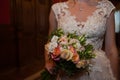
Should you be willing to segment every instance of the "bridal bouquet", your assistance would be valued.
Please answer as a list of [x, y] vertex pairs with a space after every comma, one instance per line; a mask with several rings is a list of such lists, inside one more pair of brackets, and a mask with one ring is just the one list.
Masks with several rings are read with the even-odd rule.
[[[76, 35], [76, 33], [71, 33], [65, 34], [63, 30], [62, 29], [58, 29], [52, 33], [50, 37], [49, 41], [45, 46], [45, 50], [48, 51], [49, 59], [53, 60], [54, 61], [56, 65], [55, 66], [55, 70], [53, 71], [58, 72], [60, 70], [64, 71], [67, 75], [71, 76], [72, 75], [78, 71], [88, 70], [88, 68], [90, 64], [90, 60], [96, 57], [95, 56], [95, 55], [93, 51], [94, 51], [93, 46], [90, 44], [86, 43], [86, 39], [85, 35]], [[46, 70], [44, 70], [41, 74], [41, 76], [42, 80], [53, 80], [56, 78], [54, 77]]]

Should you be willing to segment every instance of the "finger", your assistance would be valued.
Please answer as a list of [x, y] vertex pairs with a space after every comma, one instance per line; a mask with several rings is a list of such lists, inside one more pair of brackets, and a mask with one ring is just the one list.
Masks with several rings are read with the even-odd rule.
[[55, 67], [54, 67], [50, 69], [50, 72], [54, 75], [56, 75], [58, 71]]
[[53, 74], [53, 72], [52, 68], [46, 67], [46, 70], [51, 74]]

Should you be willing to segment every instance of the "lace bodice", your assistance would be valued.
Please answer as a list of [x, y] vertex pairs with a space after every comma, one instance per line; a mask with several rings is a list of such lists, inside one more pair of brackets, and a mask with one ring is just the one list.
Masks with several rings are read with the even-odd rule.
[[102, 48], [102, 44], [103, 42], [104, 36], [106, 29], [106, 21], [110, 14], [113, 9], [115, 8], [111, 2], [107, 0], [101, 0], [103, 1], [99, 1], [97, 7], [96, 5], [96, 10], [91, 14], [93, 15], [88, 16], [86, 21], [85, 22], [83, 21], [84, 22], [77, 21], [75, 16], [72, 16], [69, 10], [67, 9], [69, 8], [67, 4], [66, 3], [66, 2], [57, 3], [52, 6], [52, 10], [53, 10], [57, 20], [58, 24], [58, 28], [62, 28], [63, 29], [65, 33], [72, 33], [76, 32], [78, 35], [85, 34], [87, 38], [87, 43], [91, 43], [94, 47], [96, 49], [100, 49]]

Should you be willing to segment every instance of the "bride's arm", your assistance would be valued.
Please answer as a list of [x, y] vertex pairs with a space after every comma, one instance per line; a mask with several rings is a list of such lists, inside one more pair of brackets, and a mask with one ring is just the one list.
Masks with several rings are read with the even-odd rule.
[[114, 10], [110, 15], [107, 21], [107, 25], [106, 23], [107, 27], [105, 38], [105, 50], [109, 59], [110, 59], [111, 65], [114, 75], [114, 76], [118, 78], [118, 53], [116, 45], [115, 36], [115, 27], [114, 14]]
[[[52, 31], [54, 31], [56, 28], [57, 24], [55, 16], [53, 10], [50, 11], [49, 20], [49, 31], [48, 35], [50, 35]], [[53, 61], [48, 58], [48, 53], [46, 49], [45, 52], [45, 67], [46, 67], [48, 71], [52, 73], [52, 71], [51, 71], [54, 66], [54, 65]]]
[[49, 17], [49, 36], [53, 30], [54, 31], [57, 27], [57, 21], [54, 13], [52, 9], [51, 9]]

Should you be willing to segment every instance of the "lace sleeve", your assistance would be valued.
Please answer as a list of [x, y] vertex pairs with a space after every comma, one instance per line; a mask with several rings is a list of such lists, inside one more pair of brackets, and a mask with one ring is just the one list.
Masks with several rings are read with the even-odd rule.
[[107, 16], [108, 18], [111, 13], [115, 8], [115, 6], [109, 1], [107, 1], [106, 6], [107, 10], [106, 8], [107, 14]]
[[58, 20], [58, 16], [60, 12], [60, 5], [59, 7], [60, 3], [56, 3], [52, 5], [52, 9], [54, 13], [57, 20]]

